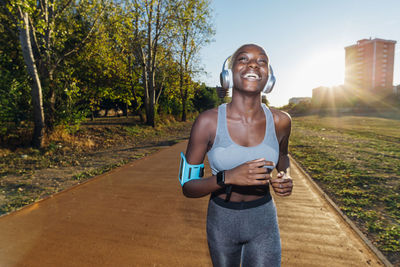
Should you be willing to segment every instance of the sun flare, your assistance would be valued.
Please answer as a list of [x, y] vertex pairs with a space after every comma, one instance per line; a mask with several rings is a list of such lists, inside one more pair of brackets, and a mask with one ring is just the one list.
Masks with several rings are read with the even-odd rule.
[[321, 86], [325, 86], [329, 87], [343, 84], [344, 80], [344, 59], [345, 57], [344, 50], [339, 48], [330, 48], [328, 49], [323, 49], [315, 51], [308, 55], [305, 55], [298, 67], [295, 77], [292, 81], [294, 84], [293, 88], [297, 88], [297, 92], [296, 95], [303, 96], [311, 96], [312, 89]]

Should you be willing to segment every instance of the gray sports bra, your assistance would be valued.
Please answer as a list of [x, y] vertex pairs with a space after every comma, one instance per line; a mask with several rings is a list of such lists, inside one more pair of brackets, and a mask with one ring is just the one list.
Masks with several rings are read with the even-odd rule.
[[208, 159], [213, 175], [222, 170], [229, 170], [248, 161], [255, 160], [255, 159], [264, 158], [268, 161], [273, 161], [276, 167], [279, 156], [279, 144], [276, 135], [273, 117], [272, 113], [265, 104], [262, 104], [266, 118], [266, 126], [264, 139], [261, 143], [255, 146], [247, 147], [236, 144], [231, 138], [228, 131], [226, 115], [226, 103], [218, 106], [218, 118], [216, 134], [212, 148], [207, 152]]

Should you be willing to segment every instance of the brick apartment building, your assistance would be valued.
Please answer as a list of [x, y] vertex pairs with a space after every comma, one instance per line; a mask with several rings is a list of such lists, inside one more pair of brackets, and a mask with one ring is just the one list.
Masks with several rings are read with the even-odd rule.
[[353, 45], [345, 47], [345, 86], [348, 88], [356, 88], [373, 91], [381, 91], [384, 89], [392, 90], [393, 86], [394, 57], [396, 41], [380, 39], [376, 38], [371, 40], [371, 39], [364, 39], [357, 41], [357, 43]]

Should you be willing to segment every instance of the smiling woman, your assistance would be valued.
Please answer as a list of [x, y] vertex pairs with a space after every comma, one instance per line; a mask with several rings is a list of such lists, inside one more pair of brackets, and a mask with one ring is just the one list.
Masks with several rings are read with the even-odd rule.
[[[288, 114], [278, 110], [270, 109], [261, 102], [261, 93], [271, 91], [274, 84], [267, 54], [262, 47], [252, 44], [242, 46], [232, 55], [230, 65], [225, 61], [220, 83], [224, 89], [232, 88], [232, 102], [201, 113], [193, 125], [186, 153], [186, 159], [182, 155], [183, 169], [202, 166], [206, 153], [213, 174], [205, 178], [189, 174], [189, 179], [181, 183], [184, 196], [196, 198], [210, 195], [207, 219], [207, 236], [211, 258], [215, 267], [236, 266], [280, 266], [281, 256], [281, 245], [275, 205], [270, 193], [270, 186], [277, 196], [290, 196], [293, 185], [289, 171], [288, 142], [291, 126], [291, 120]], [[272, 171], [275, 167], [279, 173], [272, 178]]]

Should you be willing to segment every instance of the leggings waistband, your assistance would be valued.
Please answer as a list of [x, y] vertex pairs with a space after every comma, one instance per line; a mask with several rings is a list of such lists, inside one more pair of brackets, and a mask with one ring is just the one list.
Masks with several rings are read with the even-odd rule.
[[272, 198], [269, 192], [263, 197], [255, 200], [249, 201], [236, 202], [228, 201], [228, 202], [223, 199], [220, 198], [214, 194], [211, 194], [211, 200], [218, 205], [225, 208], [237, 210], [241, 210], [245, 209], [254, 208], [262, 205], [269, 202]]

